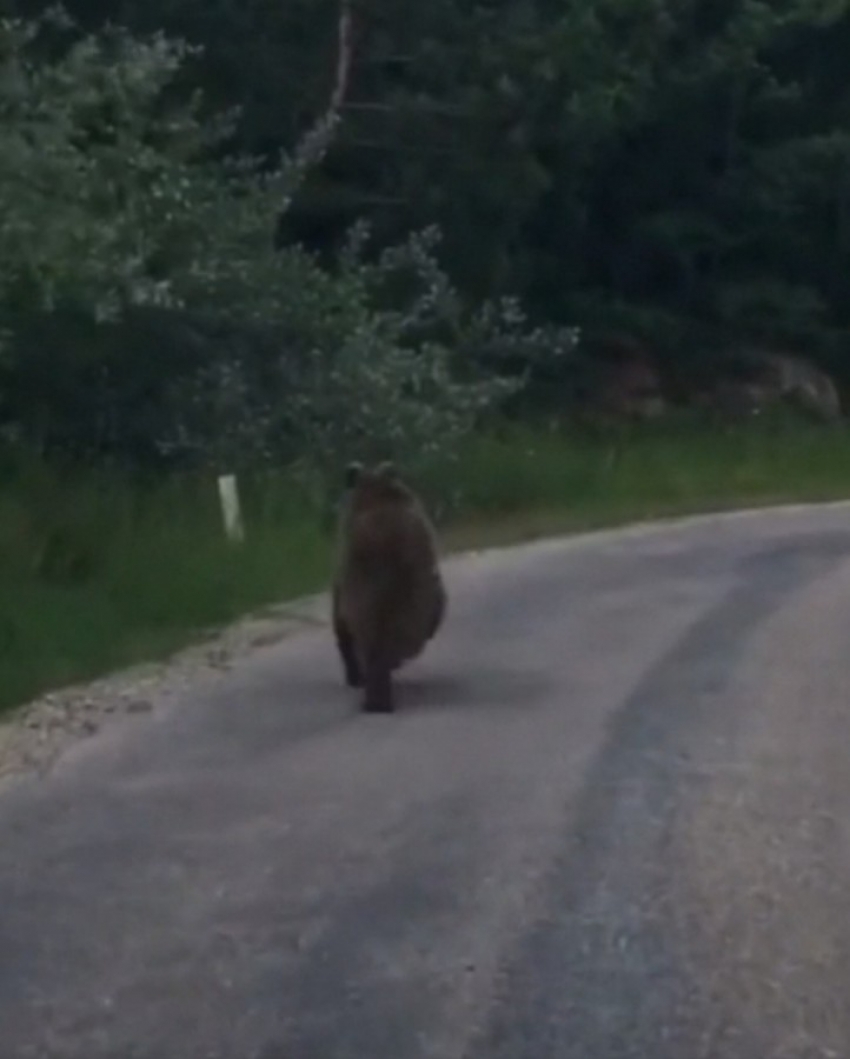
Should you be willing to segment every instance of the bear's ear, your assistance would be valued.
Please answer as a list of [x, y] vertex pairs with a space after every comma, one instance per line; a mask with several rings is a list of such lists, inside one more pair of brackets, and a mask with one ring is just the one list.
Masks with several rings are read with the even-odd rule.
[[378, 465], [376, 469], [377, 476], [389, 481], [395, 481], [398, 477], [398, 471], [392, 460], [385, 460]]
[[357, 482], [362, 474], [363, 468], [362, 464], [357, 461], [352, 461], [347, 466], [345, 470], [344, 480], [346, 488], [352, 488]]

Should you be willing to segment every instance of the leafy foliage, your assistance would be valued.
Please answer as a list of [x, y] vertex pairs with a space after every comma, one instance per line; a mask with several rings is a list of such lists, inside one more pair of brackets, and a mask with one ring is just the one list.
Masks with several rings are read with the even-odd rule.
[[0, 419], [7, 432], [49, 450], [147, 463], [165, 460], [213, 465], [308, 462], [323, 481], [351, 448], [412, 459], [454, 439], [492, 409], [567, 408], [576, 370], [576, 323], [632, 331], [666, 354], [676, 377], [708, 377], [729, 347], [750, 341], [823, 353], [846, 376], [850, 250], [850, 90], [845, 69], [850, 36], [850, 0], [593, 0], [564, 7], [547, 0], [441, 0], [427, 6], [380, 0], [357, 6], [356, 60], [341, 124], [318, 127], [316, 150], [298, 153], [325, 108], [333, 77], [339, 5], [333, 0], [224, 0], [213, 7], [194, 0], [68, 0], [78, 26], [56, 14], [33, 22], [41, 0], [9, 0], [20, 16], [2, 22], [0, 161], [0, 330], [10, 338], [0, 371]]
[[[0, 318], [14, 339], [6, 373], [6, 426], [45, 446], [78, 453], [161, 458], [217, 467], [293, 460], [326, 483], [352, 454], [414, 459], [451, 446], [489, 405], [520, 385], [462, 359], [460, 300], [432, 253], [433, 232], [412, 238], [369, 264], [363, 259], [363, 233], [357, 228], [337, 266], [329, 271], [298, 247], [274, 248], [274, 220], [300, 176], [306, 152], [264, 171], [248, 158], [215, 155], [233, 127], [233, 114], [214, 121], [204, 116], [198, 92], [187, 103], [173, 86], [191, 50], [160, 35], [142, 42], [123, 30], [69, 36], [70, 25], [53, 15], [38, 25], [6, 19], [1, 77], [8, 89], [5, 121], [0, 132], [0, 199], [4, 206]], [[155, 344], [172, 346], [171, 361], [146, 371]], [[499, 338], [492, 311], [483, 307], [474, 325], [481, 346], [483, 320], [491, 318], [488, 339]], [[528, 346], [540, 344], [539, 332], [528, 328]], [[511, 342], [525, 340], [514, 319]], [[66, 348], [58, 349], [57, 330], [65, 334]]]

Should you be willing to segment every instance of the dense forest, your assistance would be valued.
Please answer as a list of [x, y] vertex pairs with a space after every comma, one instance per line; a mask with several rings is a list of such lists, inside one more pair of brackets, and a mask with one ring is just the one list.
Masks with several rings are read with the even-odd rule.
[[437, 0], [427, 5], [388, 0], [69, 0], [60, 10], [32, 0], [8, 0], [2, 35], [0, 315], [3, 343], [0, 423], [8, 440], [45, 454], [145, 467], [305, 462], [324, 477], [347, 452], [421, 457], [493, 414], [581, 416], [611, 356], [651, 365], [665, 399], [686, 404], [757, 350], [800, 356], [847, 384], [850, 244], [850, 2], [843, 0], [510, 0]]

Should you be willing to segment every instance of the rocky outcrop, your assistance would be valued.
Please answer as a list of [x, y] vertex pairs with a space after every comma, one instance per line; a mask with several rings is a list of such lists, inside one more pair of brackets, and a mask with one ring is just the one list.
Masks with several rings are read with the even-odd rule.
[[812, 418], [822, 422], [837, 422], [842, 416], [841, 400], [836, 386], [829, 374], [811, 362], [801, 357], [775, 353], [749, 352], [737, 364], [734, 377], [722, 377], [712, 387], [697, 394], [693, 401], [694, 405], [725, 419], [737, 420], [749, 418], [769, 409], [783, 405], [794, 408]]
[[764, 356], [764, 368], [763, 373], [766, 384], [776, 396], [776, 400], [787, 402], [815, 419], [826, 422], [834, 422], [841, 418], [842, 410], [840, 397], [833, 379], [824, 371], [809, 361], [795, 356], [774, 354]]

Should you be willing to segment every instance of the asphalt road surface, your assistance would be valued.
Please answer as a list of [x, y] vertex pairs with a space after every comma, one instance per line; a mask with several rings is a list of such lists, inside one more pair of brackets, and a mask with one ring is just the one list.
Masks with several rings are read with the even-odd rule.
[[195, 692], [134, 724], [120, 724], [70, 750], [48, 776], [18, 783], [0, 796], [0, 1059], [799, 1059], [850, 1058], [850, 507], [834, 507], [719, 518], [489, 553], [449, 564], [450, 615], [438, 640], [400, 679], [400, 713], [390, 717], [358, 716], [326, 629], [308, 631], [260, 652], [207, 693]]

